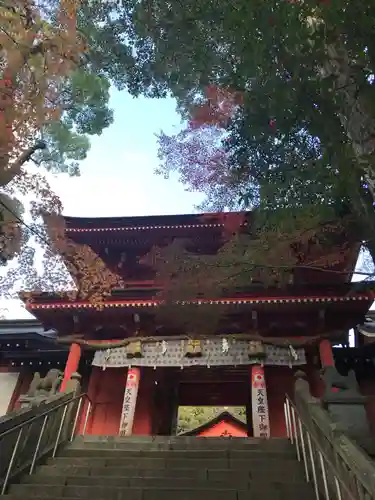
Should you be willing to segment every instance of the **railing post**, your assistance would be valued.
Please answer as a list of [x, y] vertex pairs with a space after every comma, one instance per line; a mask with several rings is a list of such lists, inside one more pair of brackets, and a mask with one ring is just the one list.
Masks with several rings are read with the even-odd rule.
[[326, 474], [324, 459], [322, 454], [319, 450], [319, 457], [322, 474], [323, 479], [323, 483], [325, 494], [326, 500], [329, 500], [330, 497], [329, 494], [327, 479]]
[[293, 436], [293, 432], [291, 422], [290, 405], [289, 400], [287, 397], [286, 402], [287, 418], [289, 429], [290, 435], [290, 439], [292, 444], [294, 443]]
[[9, 479], [14, 462], [15, 458], [21, 438], [23, 432], [23, 428], [22, 427], [19, 431], [15, 445], [12, 453], [7, 471], [4, 481], [2, 486], [1, 495], [4, 495], [6, 490]]
[[307, 461], [306, 450], [305, 446], [304, 433], [300, 418], [298, 416], [298, 422], [300, 433], [301, 440], [301, 444], [303, 459], [305, 471], [306, 479], [308, 483], [310, 480], [308, 466]]
[[341, 489], [340, 483], [339, 482], [336, 476], [335, 477], [335, 481], [337, 497], [337, 500], [342, 500]]
[[91, 406], [91, 402], [89, 399], [87, 407], [86, 412], [84, 423], [82, 431], [82, 434], [85, 435], [86, 433], [86, 431], [88, 420], [91, 410], [92, 404]]
[[68, 407], [68, 403], [67, 405], [65, 405], [62, 418], [60, 424], [56, 440], [53, 451], [52, 456], [54, 458], [56, 454], [56, 453], [60, 438], [64, 422]]
[[299, 447], [298, 432], [296, 422], [295, 411], [294, 407], [291, 408], [292, 418], [293, 428], [294, 430], [295, 442], [297, 457], [298, 461], [300, 461], [301, 460]]
[[318, 487], [316, 472], [314, 457], [312, 447], [311, 439], [309, 433], [307, 433], [307, 439], [311, 464], [315, 492], [316, 500], [320, 500], [319, 492]]
[[70, 438], [70, 443], [73, 439], [74, 435], [77, 424], [77, 423], [79, 416], [82, 403], [82, 396], [79, 400], [77, 407], [77, 410], [75, 415], [74, 422]]
[[41, 442], [45, 429], [48, 420], [49, 414], [45, 415], [40, 433], [38, 439], [34, 455], [32, 461], [29, 473], [29, 475], [31, 475], [34, 469], [37, 456]]
[[290, 432], [288, 419], [287, 408], [287, 398], [284, 403], [284, 413], [285, 421], [287, 436], [290, 440]]

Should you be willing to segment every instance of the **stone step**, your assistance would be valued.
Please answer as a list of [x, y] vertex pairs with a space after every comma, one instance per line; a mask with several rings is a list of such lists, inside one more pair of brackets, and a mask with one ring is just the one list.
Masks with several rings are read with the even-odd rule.
[[221, 448], [214, 450], [139, 450], [113, 449], [103, 449], [99, 447], [95, 448], [75, 448], [67, 447], [59, 453], [59, 457], [86, 457], [109, 458], [119, 459], [126, 458], [169, 458], [174, 459], [178, 458], [193, 459], [212, 459], [217, 458], [250, 459], [256, 459], [261, 457], [267, 460], [272, 459], [295, 459], [295, 452], [293, 448], [286, 450], [272, 451], [274, 450], [263, 450], [256, 448], [248, 450], [244, 450]]
[[90, 476], [80, 476], [76, 475], [70, 476], [50, 476], [38, 474], [26, 476], [21, 480], [22, 484], [54, 485], [59, 486], [65, 485], [86, 486], [131, 487], [154, 487], [159, 488], [164, 487], [189, 488], [194, 482], [194, 488], [203, 489], [215, 489], [219, 488], [230, 489], [248, 489], [251, 485], [255, 484], [259, 485], [267, 483], [304, 483], [304, 475], [299, 475], [294, 477], [284, 476], [276, 479], [269, 474], [261, 476], [246, 474], [233, 474], [232, 477], [220, 473], [208, 474], [206, 470], [205, 476], [194, 478], [188, 476], [182, 477], [149, 476], [141, 475], [115, 476], [102, 476], [98, 475]]
[[31, 498], [35, 500], [35, 498], [45, 499], [50, 498], [75, 498], [95, 500], [137, 500], [176, 500], [176, 496], [180, 500], [250, 500], [266, 500], [276, 500], [293, 499], [313, 500], [314, 496], [313, 488], [306, 484], [269, 484], [259, 486], [251, 485], [248, 490], [222, 489], [208, 489], [167, 487], [159, 488], [155, 487], [147, 488], [124, 488], [101, 486], [74, 486], [14, 485], [10, 489], [10, 496], [24, 499]]
[[286, 439], [261, 440], [252, 438], [236, 439], [184, 437], [148, 437], [133, 436], [126, 438], [102, 436], [77, 437], [73, 443], [60, 450], [58, 458], [49, 458], [44, 465], [38, 466], [34, 475], [23, 475], [19, 484], [11, 485], [5, 500], [123, 500], [198, 500], [315, 500], [314, 490], [311, 485], [306, 483], [302, 464], [297, 461], [294, 448]]
[[180, 458], [152, 458], [148, 457], [128, 458], [119, 458], [77, 457], [61, 457], [46, 460], [48, 465], [63, 466], [69, 465], [80, 466], [84, 466], [93, 468], [112, 467], [129, 467], [143, 469], [188, 468], [195, 469], [232, 469], [249, 470], [254, 467], [262, 467], [272, 468], [285, 467], [286, 469], [298, 463], [295, 459], [286, 459], [280, 460], [267, 458], [261, 455], [257, 458], [249, 459], [225, 458], [198, 459]]
[[94, 442], [122, 442], [145, 443], [182, 443], [184, 442], [189, 444], [192, 443], [222, 443], [224, 442], [230, 444], [250, 443], [257, 444], [279, 444], [289, 442], [288, 438], [284, 437], [273, 437], [269, 439], [250, 437], [225, 437], [219, 436], [215, 437], [193, 436], [162, 436], [158, 435], [154, 436], [144, 435], [118, 436], [120, 435], [101, 435], [88, 434], [84, 435], [79, 435], [75, 437], [75, 441]]
[[134, 450], [161, 449], [190, 450], [195, 449], [214, 450], [218, 448], [235, 449], [269, 449], [273, 451], [284, 450], [288, 450], [292, 448], [290, 442], [285, 438], [260, 439], [254, 438], [208, 438], [190, 437], [134, 436], [125, 437], [113, 436], [88, 436], [77, 436], [70, 447], [75, 448], [80, 448], [84, 447], [87, 449], [91, 448], [110, 449], [125, 449]]
[[[52, 465], [43, 465], [38, 467], [36, 476], [46, 476], [50, 477], [57, 476], [65, 477], [74, 475], [83, 476], [108, 476], [129, 477], [133, 476], [162, 477], [170, 478], [177, 477], [189, 477], [192, 479], [197, 479], [207, 477], [207, 469], [176, 468], [170, 469], [145, 469], [133, 467], [100, 467], [80, 466], [72, 465], [69, 463], [62, 465], [55, 465], [52, 461]], [[219, 470], [221, 472], [226, 472], [235, 473], [235, 471]], [[29, 478], [34, 476], [28, 476]]]
[[22, 484], [32, 484], [52, 486], [99, 486], [118, 487], [125, 488], [134, 487], [138, 488], [161, 487], [191, 488], [193, 482], [194, 488], [203, 489], [215, 489], [224, 487], [224, 489], [248, 489], [250, 478], [246, 476], [232, 479], [223, 479], [211, 480], [204, 478], [174, 477], [158, 477], [136, 476], [120, 477], [114, 476], [110, 477], [106, 476], [47, 476], [43, 477], [37, 475], [22, 479]]
[[30, 476], [30, 481], [23, 481], [23, 484], [32, 484], [61, 487], [62, 486], [92, 486], [114, 488], [172, 488], [181, 489], [192, 488], [201, 490], [206, 489], [249, 489], [250, 481], [249, 477], [236, 478], [235, 480], [221, 479], [216, 480], [184, 478], [143, 477], [124, 477], [90, 476], [84, 477], [80, 476], [60, 477], [35, 477]]
[[[263, 463], [259, 466], [255, 461], [249, 469], [236, 470], [234, 469], [203, 469], [180, 468], [158, 469], [140, 469], [132, 467], [105, 467], [99, 468], [82, 466], [66, 465], [65, 467], [52, 465], [40, 466], [34, 476], [23, 476], [23, 482], [38, 482], [39, 478], [44, 477], [53, 484], [54, 478], [59, 477], [58, 481], [64, 481], [68, 476], [113, 477], [184, 478], [188, 477], [192, 480], [209, 478], [211, 480], [240, 480], [244, 477], [260, 481], [265, 481], [298, 482], [304, 477], [303, 466], [297, 462], [282, 464], [276, 467], [270, 468], [268, 464]], [[44, 480], [39, 480], [43, 484]]]

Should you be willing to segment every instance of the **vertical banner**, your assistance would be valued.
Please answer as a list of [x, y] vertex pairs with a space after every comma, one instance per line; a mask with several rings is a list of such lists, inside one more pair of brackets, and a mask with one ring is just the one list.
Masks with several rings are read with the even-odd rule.
[[252, 375], [251, 379], [252, 387], [252, 405], [253, 427], [253, 431], [254, 437], [269, 438], [270, 434], [269, 416], [267, 394], [264, 372], [264, 368], [258, 365], [254, 365], [252, 368]]
[[132, 432], [134, 417], [140, 378], [140, 368], [129, 368], [128, 371], [125, 389], [120, 423], [119, 434], [121, 436], [128, 436], [132, 434]]

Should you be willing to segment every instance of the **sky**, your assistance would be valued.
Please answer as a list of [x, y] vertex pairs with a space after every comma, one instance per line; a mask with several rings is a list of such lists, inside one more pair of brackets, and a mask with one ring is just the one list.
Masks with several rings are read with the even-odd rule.
[[[167, 133], [177, 132], [181, 127], [181, 120], [175, 110], [177, 105], [173, 99], [160, 99], [132, 98], [127, 92], [114, 90], [111, 93], [110, 107], [114, 110], [115, 118], [114, 123], [99, 136], [93, 136], [91, 149], [86, 160], [80, 164], [81, 177], [71, 178], [66, 175], [48, 176], [52, 189], [58, 194], [64, 205], [64, 214], [69, 216], [94, 217], [180, 214], [196, 212], [195, 206], [203, 200], [203, 195], [187, 192], [182, 184], [178, 182], [177, 177], [166, 179], [153, 173], [158, 166], [156, 134], [162, 130]], [[0, 299], [0, 311], [4, 310], [5, 317], [14, 319], [31, 317], [22, 307], [20, 301], [5, 301]]]
[[[110, 105], [114, 110], [115, 116], [114, 123], [99, 136], [92, 138], [92, 146], [86, 160], [81, 163], [81, 176], [72, 178], [65, 175], [47, 176], [54, 191], [58, 194], [64, 205], [64, 214], [69, 216], [96, 217], [179, 214], [196, 212], [195, 206], [203, 200], [203, 194], [187, 192], [182, 184], [178, 182], [177, 177], [166, 179], [153, 173], [158, 166], [156, 134], [162, 130], [167, 134], [179, 131], [182, 124], [179, 116], [176, 112], [176, 102], [172, 99], [160, 99], [132, 98], [126, 91], [112, 90]], [[8, 319], [26, 318], [31, 317], [18, 300], [6, 301], [0, 299], [0, 310]], [[362, 267], [362, 257], [360, 257], [356, 270]], [[358, 281], [364, 278], [355, 274], [354, 280]]]
[[115, 110], [115, 121], [101, 136], [92, 138], [92, 146], [87, 159], [81, 163], [81, 177], [75, 178], [59, 175], [52, 182], [52, 186], [64, 203], [65, 215], [102, 217], [111, 216], [157, 215], [192, 213], [194, 206], [202, 201], [202, 195], [186, 192], [182, 184], [176, 178], [167, 180], [154, 174], [154, 169], [158, 167], [156, 134], [162, 130], [168, 134], [181, 129], [180, 116], [175, 112], [176, 104], [173, 99], [159, 99], [133, 98], [126, 92], [115, 91], [111, 92], [110, 106]]

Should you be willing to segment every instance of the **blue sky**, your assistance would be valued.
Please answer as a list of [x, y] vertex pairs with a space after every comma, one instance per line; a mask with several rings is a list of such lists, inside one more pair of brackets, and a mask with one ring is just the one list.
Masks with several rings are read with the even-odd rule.
[[[167, 133], [177, 132], [181, 127], [181, 120], [175, 110], [176, 105], [173, 99], [153, 100], [142, 98], [134, 99], [127, 93], [114, 90], [111, 94], [111, 106], [115, 112], [115, 122], [101, 136], [92, 138], [92, 146], [87, 159], [81, 163], [81, 177], [71, 178], [65, 175], [48, 176], [52, 187], [62, 200], [65, 214], [70, 216], [95, 217], [174, 214], [191, 213], [195, 211], [195, 206], [203, 200], [203, 194], [186, 192], [183, 185], [179, 183], [176, 177], [167, 180], [153, 173], [158, 166], [156, 133], [162, 130]], [[5, 301], [0, 299], [0, 309], [6, 309], [5, 314], [7, 318], [25, 318], [30, 316], [22, 307], [19, 300]], [[359, 280], [364, 278], [357, 275], [354, 279]], [[357, 268], [361, 268], [361, 258]]]
[[92, 138], [92, 147], [87, 159], [81, 165], [81, 177], [73, 179], [60, 175], [52, 181], [53, 187], [62, 199], [66, 215], [87, 216], [104, 216], [151, 215], [163, 214], [186, 213], [194, 211], [194, 206], [202, 200], [202, 196], [195, 193], [188, 193], [175, 177], [167, 180], [154, 174], [154, 169], [158, 166], [156, 133], [162, 130], [168, 133], [179, 130], [181, 126], [181, 121], [175, 110], [175, 101], [171, 99], [155, 100], [142, 98], [134, 99], [125, 92], [112, 91], [111, 96], [111, 106], [115, 111], [115, 123], [100, 136]]

